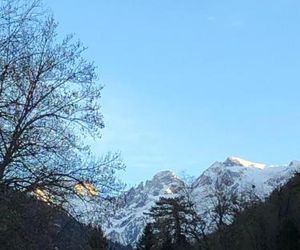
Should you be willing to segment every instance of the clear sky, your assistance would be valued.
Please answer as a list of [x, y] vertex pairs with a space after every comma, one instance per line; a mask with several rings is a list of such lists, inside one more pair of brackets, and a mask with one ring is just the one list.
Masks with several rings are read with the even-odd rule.
[[115, 0], [52, 0], [45, 1], [60, 24], [59, 29], [60, 34], [73, 33], [89, 48], [86, 55], [98, 65], [99, 83], [104, 85], [102, 104], [106, 127], [103, 131], [102, 139], [93, 144], [94, 150], [99, 154], [108, 150], [121, 151], [128, 170], [121, 177], [131, 185], [152, 177], [157, 171], [171, 169], [178, 173], [184, 170], [189, 174], [197, 176], [214, 161], [222, 160], [231, 155], [269, 164], [283, 164], [300, 157], [300, 0]]

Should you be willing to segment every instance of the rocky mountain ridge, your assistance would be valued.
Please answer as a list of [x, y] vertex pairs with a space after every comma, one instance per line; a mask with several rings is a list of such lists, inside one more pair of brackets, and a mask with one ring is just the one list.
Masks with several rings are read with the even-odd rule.
[[[209, 206], [209, 200], [217, 185], [222, 185], [233, 192], [241, 193], [254, 187], [256, 195], [262, 198], [270, 194], [272, 190], [278, 186], [284, 184], [296, 171], [300, 170], [300, 162], [294, 161], [288, 165], [280, 166], [268, 166], [264, 164], [251, 162], [237, 157], [229, 157], [223, 162], [216, 162], [203, 172], [191, 185], [192, 190], [189, 195], [191, 195], [200, 212]], [[111, 217], [104, 228], [109, 238], [125, 245], [134, 243], [138, 238], [148, 219], [144, 213], [150, 209], [161, 196], [168, 197], [173, 197], [177, 195], [185, 195], [186, 188], [187, 184], [172, 171], [163, 171], [156, 174], [153, 178], [130, 189], [121, 197], [118, 208]]]

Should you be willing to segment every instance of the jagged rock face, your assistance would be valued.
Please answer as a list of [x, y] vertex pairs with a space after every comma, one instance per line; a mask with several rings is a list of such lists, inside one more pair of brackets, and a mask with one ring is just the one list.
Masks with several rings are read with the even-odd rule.
[[[236, 157], [229, 157], [223, 162], [216, 162], [201, 174], [192, 184], [192, 190], [191, 195], [198, 208], [200, 213], [209, 206], [209, 201], [216, 185], [222, 185], [235, 192], [241, 193], [254, 187], [256, 195], [263, 197], [267, 196], [276, 187], [285, 183], [296, 171], [300, 169], [300, 162], [294, 161], [287, 166], [267, 166], [263, 164], [250, 162]], [[148, 212], [149, 210], [161, 196], [172, 197], [181, 194], [185, 194], [184, 189], [185, 183], [171, 171], [163, 171], [155, 175], [152, 179], [140, 184], [136, 187], [129, 190], [118, 200], [119, 208], [115, 211], [115, 215], [111, 217], [105, 228], [106, 233], [113, 241], [117, 241], [125, 245], [134, 243], [142, 231], [146, 223], [149, 219], [144, 213]]]
[[109, 222], [106, 228], [106, 233], [112, 240], [117, 241], [125, 245], [134, 243], [142, 231], [148, 218], [144, 213], [148, 211], [161, 196], [170, 197], [176, 195], [180, 191], [184, 184], [172, 171], [162, 171], [155, 175], [152, 180], [149, 180], [144, 183], [140, 183], [136, 188], [132, 188], [125, 193], [119, 200], [119, 208], [115, 212], [115, 216], [109, 220]]

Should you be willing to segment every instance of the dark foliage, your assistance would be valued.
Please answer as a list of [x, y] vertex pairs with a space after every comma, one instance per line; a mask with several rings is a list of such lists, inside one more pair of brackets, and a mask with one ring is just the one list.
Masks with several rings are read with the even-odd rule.
[[217, 230], [214, 234], [208, 235], [209, 241], [209, 249], [224, 250], [228, 249], [233, 250], [296, 250], [300, 249], [300, 236], [299, 232], [300, 228], [300, 175], [296, 174], [287, 184], [274, 190], [268, 199], [263, 202], [253, 202], [251, 206], [248, 204], [245, 206], [244, 211], [235, 216], [231, 225], [223, 225], [222, 230]]
[[104, 236], [102, 231], [100, 227], [94, 227], [90, 225], [89, 228], [89, 232], [90, 232], [88, 240], [89, 246], [90, 246], [92, 250], [104, 250], [108, 248], [108, 245], [105, 237]]
[[136, 249], [139, 250], [151, 250], [151, 249], [155, 244], [155, 239], [153, 229], [153, 227], [151, 223], [148, 223], [145, 227], [143, 231], [143, 233], [138, 242], [137, 245]]
[[11, 191], [6, 193], [0, 192], [0, 249], [7, 250], [51, 250], [55, 249], [74, 250], [78, 249], [95, 250], [97, 249], [102, 250], [107, 249], [107, 245], [106, 240], [100, 228], [94, 228], [90, 226], [86, 226], [80, 223], [70, 216], [64, 211], [56, 207], [51, 206], [45, 203], [23, 193]]
[[194, 220], [201, 223], [201, 222], [196, 220], [195, 213], [193, 208], [193, 204], [182, 197], [169, 198], [161, 197], [151, 209], [149, 213], [146, 213], [153, 219], [153, 223], [147, 225], [137, 245], [138, 249], [189, 249], [190, 245], [190, 237], [194, 237], [190, 230], [194, 229], [193, 225]]
[[125, 246], [120, 244], [121, 243], [115, 242], [110, 241], [108, 242], [109, 250], [131, 250], [133, 249], [131, 245], [129, 245]]

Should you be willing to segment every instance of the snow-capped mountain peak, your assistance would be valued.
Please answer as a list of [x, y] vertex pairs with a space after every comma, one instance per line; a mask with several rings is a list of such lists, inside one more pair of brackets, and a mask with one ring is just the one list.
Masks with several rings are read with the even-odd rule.
[[242, 159], [238, 157], [232, 156], [230, 157], [229, 157], [225, 160], [224, 165], [231, 166], [237, 166], [248, 167], [252, 167], [256, 168], [263, 169], [267, 166], [266, 165], [261, 163], [257, 163]]
[[[191, 185], [191, 189], [189, 189], [189, 194], [193, 200], [200, 214], [205, 216], [206, 209], [209, 209], [215, 188], [221, 186], [230, 191], [240, 194], [247, 193], [249, 189], [259, 197], [263, 198], [269, 195], [278, 185], [282, 185], [296, 172], [300, 172], [300, 162], [296, 161], [292, 161], [289, 165], [273, 166], [267, 166], [264, 164], [252, 162], [236, 157], [229, 157], [223, 162], [217, 161], [204, 171]], [[173, 171], [160, 171], [153, 178], [127, 191], [120, 199], [117, 210], [114, 215], [110, 216], [108, 224], [104, 228], [108, 237], [113, 241], [117, 241], [125, 245], [135, 243], [149, 219], [146, 214], [160, 197], [173, 197], [179, 195], [186, 195], [186, 185]]]
[[169, 182], [170, 180], [174, 180], [179, 179], [174, 172], [173, 172], [169, 170], [163, 170], [165, 171], [161, 171], [154, 175], [152, 179], [153, 182], [158, 181], [162, 182], [166, 181]]

